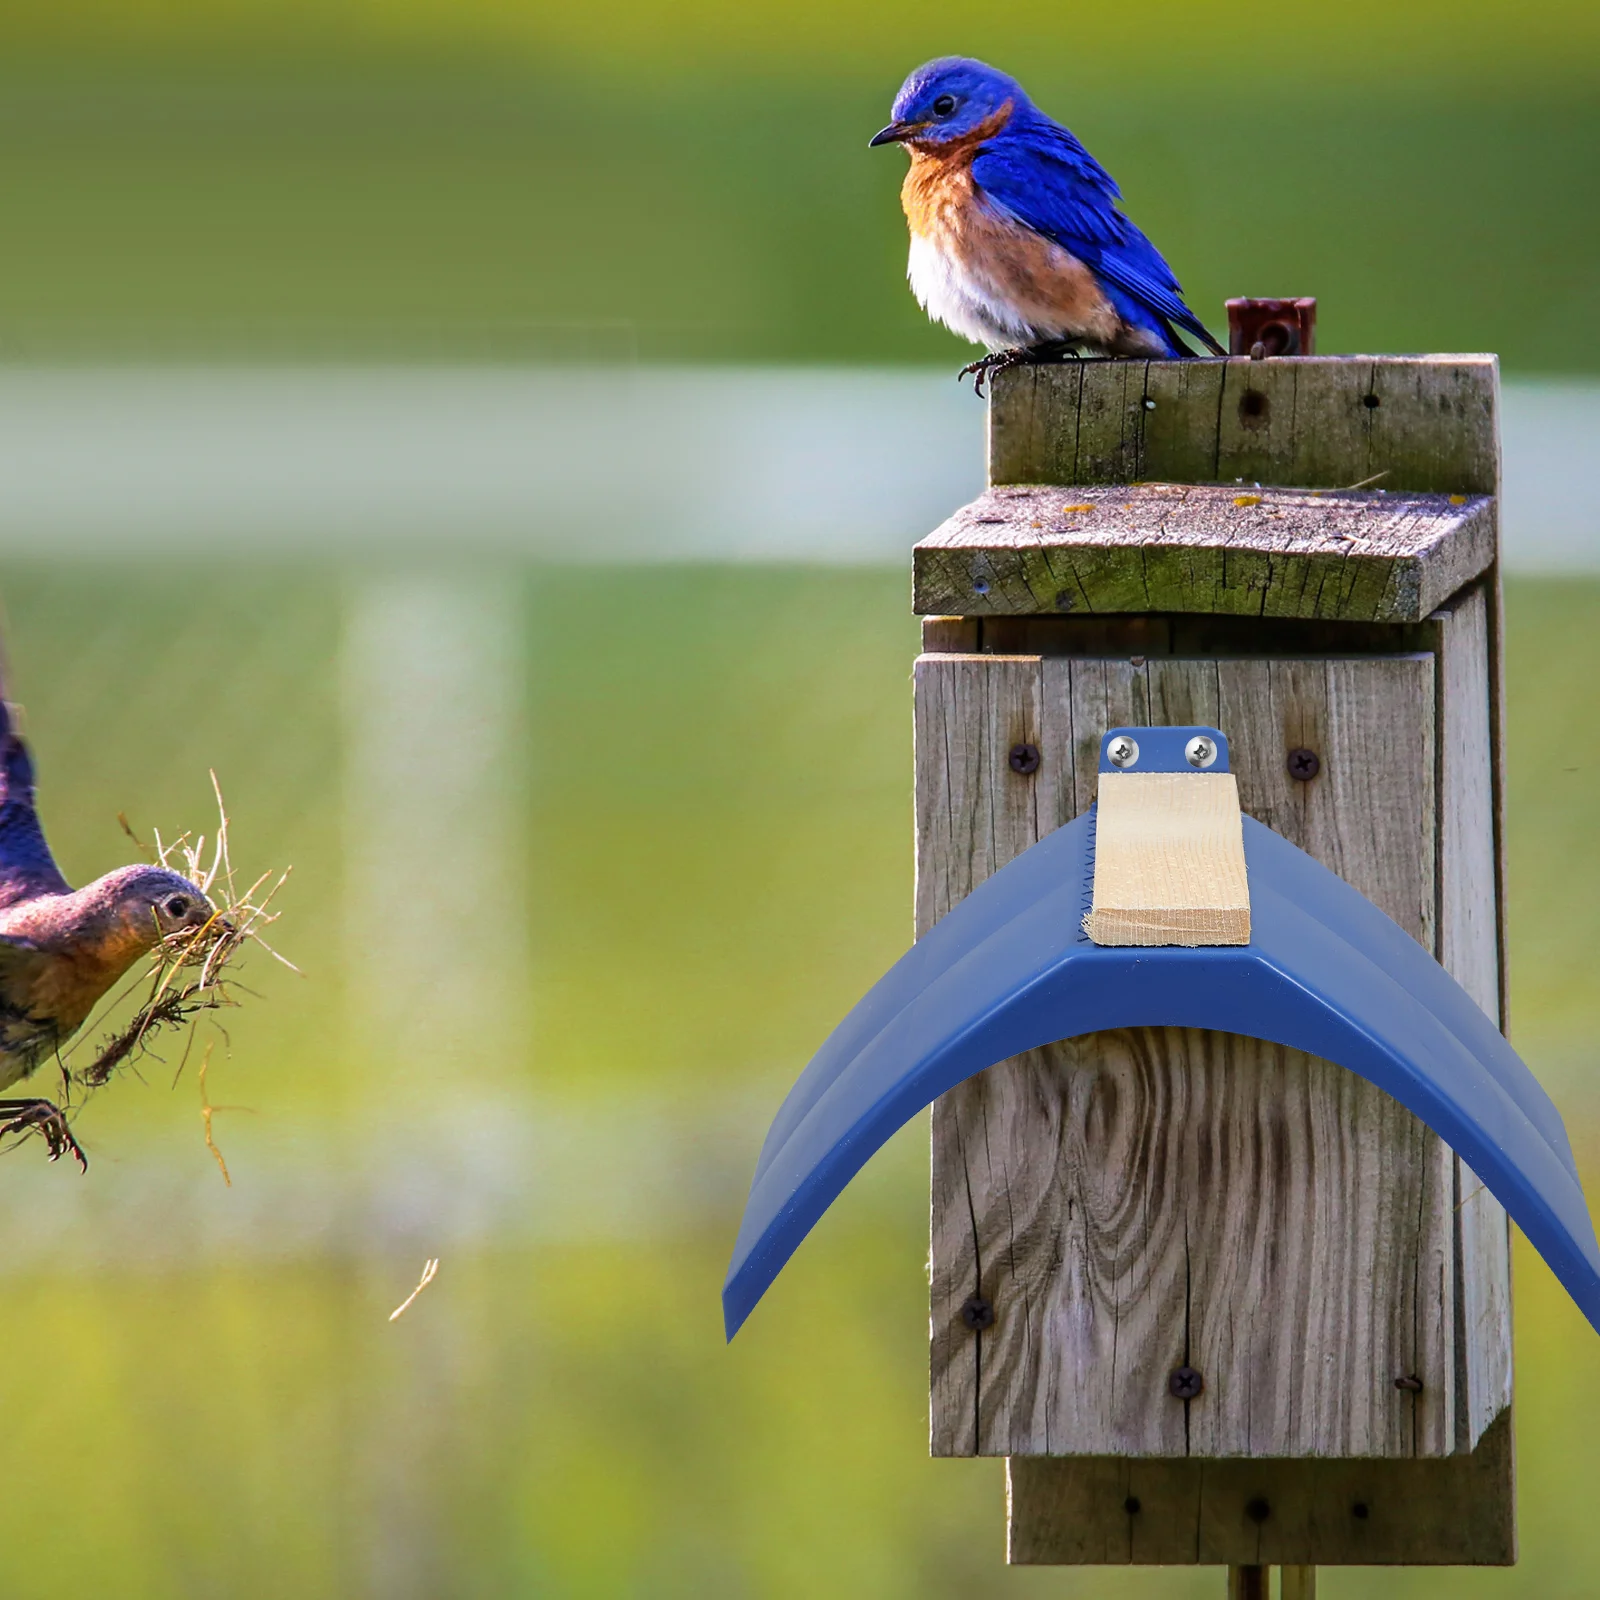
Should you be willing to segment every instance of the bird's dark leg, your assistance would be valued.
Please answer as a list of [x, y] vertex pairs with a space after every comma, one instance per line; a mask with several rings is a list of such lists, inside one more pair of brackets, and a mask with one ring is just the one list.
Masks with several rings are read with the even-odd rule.
[[1081, 352], [1074, 341], [1054, 340], [1034, 345], [993, 352], [961, 369], [957, 379], [970, 375], [974, 376], [974, 391], [979, 398], [983, 397], [986, 381], [997, 374], [1024, 365], [1056, 363], [1071, 358], [1082, 359]]
[[88, 1168], [87, 1158], [69, 1128], [64, 1112], [50, 1101], [42, 1099], [0, 1099], [0, 1116], [7, 1118], [0, 1126], [0, 1138], [15, 1133], [37, 1130], [45, 1140], [51, 1162], [70, 1152], [85, 1173]]

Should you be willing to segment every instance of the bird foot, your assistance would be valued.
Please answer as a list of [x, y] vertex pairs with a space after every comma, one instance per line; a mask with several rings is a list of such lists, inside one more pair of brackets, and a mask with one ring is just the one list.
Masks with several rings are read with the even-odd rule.
[[0, 1139], [13, 1133], [39, 1132], [47, 1144], [50, 1161], [54, 1162], [64, 1154], [71, 1154], [85, 1173], [88, 1169], [87, 1158], [69, 1128], [65, 1113], [50, 1101], [42, 1099], [0, 1100], [0, 1116], [7, 1118], [0, 1126]]
[[980, 398], [984, 397], [986, 381], [999, 374], [1020, 366], [1055, 363], [1071, 358], [1082, 359], [1081, 353], [1075, 345], [1065, 341], [1056, 341], [1042, 344], [993, 352], [963, 367], [958, 374], [958, 381], [969, 375], [974, 376], [974, 392]]

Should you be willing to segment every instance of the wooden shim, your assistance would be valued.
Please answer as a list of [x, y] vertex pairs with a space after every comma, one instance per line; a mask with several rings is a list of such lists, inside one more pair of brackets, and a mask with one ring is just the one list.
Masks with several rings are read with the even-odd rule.
[[1392, 623], [1419, 621], [1493, 564], [1496, 550], [1496, 507], [1492, 496], [1361, 491], [1323, 494], [1301, 489], [1239, 489], [1158, 482], [1115, 488], [1005, 486], [992, 489], [959, 511], [915, 547], [913, 558], [914, 607], [920, 614], [1004, 615], [1110, 613], [1200, 613]]
[[[1456, 1449], [1455, 1166], [1443, 1143], [1386, 1096], [1341, 1068], [1255, 1041], [1151, 1028], [1066, 1042], [994, 1067], [941, 1098], [933, 1112], [932, 1445], [935, 1454], [1440, 1455]], [[1436, 923], [1434, 661], [1422, 655], [1333, 661], [1150, 661], [924, 656], [917, 665], [919, 931], [998, 867], [1093, 798], [1100, 736], [1108, 726], [1197, 722], [1227, 729], [1244, 808], [1323, 860], [1431, 947]], [[1166, 1394], [1166, 1373], [1187, 1359], [1206, 1376], [1206, 1394], [1187, 1405]], [[1303, 743], [1323, 754], [1323, 774], [1309, 786], [1287, 776], [1285, 751]], [[1039, 746], [1042, 764], [1031, 778], [1011, 772], [1005, 754], [1020, 739]], [[994, 1327], [974, 1333], [959, 1308], [976, 1291], [996, 1307]], [[1420, 1395], [1395, 1389], [1395, 1377], [1423, 1376]]]
[[1091, 940], [1105, 946], [1156, 946], [1245, 945], [1250, 941], [1250, 904], [1236, 780], [1231, 773], [1128, 773], [1099, 774], [1092, 904], [1082, 926]]
[[1151, 1461], [1112, 1457], [1072, 1458], [1015, 1457], [1008, 1463], [1009, 1559], [1013, 1564], [1144, 1565], [1212, 1564], [1423, 1565], [1509, 1565], [1516, 1561], [1511, 1420], [1505, 1411], [1485, 1433], [1476, 1451], [1443, 1459], [1379, 1460]]
[[1387, 489], [1493, 494], [1498, 490], [1497, 360], [1491, 355], [1438, 356], [1085, 362], [1014, 369], [994, 379], [989, 417], [990, 483], [1233, 483], [1340, 488], [1381, 473]]

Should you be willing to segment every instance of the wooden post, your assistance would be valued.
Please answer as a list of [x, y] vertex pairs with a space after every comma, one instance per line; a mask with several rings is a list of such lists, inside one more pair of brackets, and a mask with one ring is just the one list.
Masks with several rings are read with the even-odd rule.
[[[1508, 1228], [1504, 1212], [1439, 1138], [1373, 1086], [1331, 1063], [1240, 1036], [1146, 1027], [1064, 1041], [993, 1067], [940, 1099], [932, 1118], [931, 1444], [934, 1454], [1009, 1456], [1010, 1560], [1025, 1563], [1283, 1564], [1306, 1596], [1314, 1563], [1507, 1563], [1514, 1560]], [[1498, 373], [1491, 357], [1085, 363], [1002, 374], [990, 411], [990, 490], [916, 549], [915, 596], [926, 623], [916, 674], [918, 928], [923, 931], [988, 875], [1094, 800], [1099, 737], [1112, 725], [1211, 723], [1228, 734], [1242, 807], [1344, 876], [1434, 953], [1493, 1017], [1504, 1016], [1499, 853]]]

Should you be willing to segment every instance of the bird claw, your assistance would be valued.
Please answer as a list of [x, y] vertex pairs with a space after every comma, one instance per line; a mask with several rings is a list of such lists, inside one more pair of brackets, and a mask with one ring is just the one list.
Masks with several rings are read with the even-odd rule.
[[986, 381], [1001, 373], [1026, 365], [1049, 364], [1073, 358], [1083, 360], [1081, 352], [1068, 341], [1053, 341], [1033, 346], [1019, 347], [991, 353], [963, 367], [958, 374], [958, 381], [969, 375], [974, 376], [974, 391], [977, 397], [984, 398]]
[[11, 1134], [38, 1131], [47, 1144], [49, 1160], [53, 1162], [70, 1153], [85, 1173], [88, 1169], [87, 1158], [68, 1125], [65, 1113], [52, 1102], [42, 1099], [0, 1100], [0, 1114], [8, 1117], [0, 1127], [0, 1139]]
[[985, 383], [997, 374], [1028, 363], [1028, 353], [1020, 348], [998, 352], [993, 352], [963, 367], [958, 374], [958, 380], [971, 375], [974, 379], [974, 393], [979, 398], [985, 397]]

